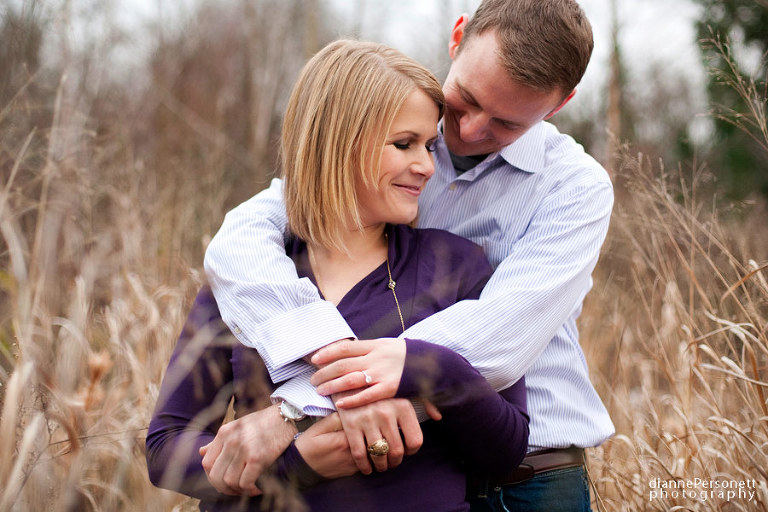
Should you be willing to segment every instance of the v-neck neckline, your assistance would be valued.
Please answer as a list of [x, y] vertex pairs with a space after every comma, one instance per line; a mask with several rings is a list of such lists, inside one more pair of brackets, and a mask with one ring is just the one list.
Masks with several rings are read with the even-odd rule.
[[[384, 231], [387, 241], [387, 257], [380, 265], [373, 269], [350, 288], [339, 301], [336, 305], [337, 308], [342, 307], [352, 294], [360, 289], [372, 280], [379, 279], [379, 275], [384, 279], [385, 283], [389, 283], [389, 272], [387, 269], [387, 263], [392, 261], [394, 256], [395, 232], [391, 225], [387, 224]], [[296, 266], [299, 277], [306, 277], [314, 284], [323, 300], [326, 300], [318, 285], [309, 260], [309, 251], [305, 240], [298, 240], [299, 245], [299, 250], [296, 259]]]

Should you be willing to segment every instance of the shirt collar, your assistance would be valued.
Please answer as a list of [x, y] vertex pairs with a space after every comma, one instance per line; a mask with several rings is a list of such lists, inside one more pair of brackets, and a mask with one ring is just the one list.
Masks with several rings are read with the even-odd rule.
[[[498, 152], [489, 156], [488, 162], [492, 161], [500, 157], [513, 167], [522, 171], [534, 174], [540, 172], [545, 167], [546, 144], [546, 140], [549, 123], [542, 121], [537, 123], [527, 130], [521, 137], [511, 144], [507, 145]], [[443, 121], [441, 120], [438, 126], [438, 136], [441, 144], [445, 146], [443, 131]], [[450, 162], [450, 158], [446, 152], [447, 161]]]
[[501, 157], [512, 166], [522, 171], [534, 174], [539, 172], [545, 167], [546, 141], [548, 123], [542, 121], [537, 123], [527, 130], [519, 139], [502, 149], [499, 153]]

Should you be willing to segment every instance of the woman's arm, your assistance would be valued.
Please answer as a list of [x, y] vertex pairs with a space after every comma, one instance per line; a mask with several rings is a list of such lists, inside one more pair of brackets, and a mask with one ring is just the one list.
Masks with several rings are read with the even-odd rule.
[[[222, 321], [210, 288], [204, 287], [197, 296], [170, 360], [146, 440], [146, 455], [150, 479], [155, 485], [205, 500], [221, 500], [223, 495], [259, 494], [255, 483], [266, 467], [277, 461], [273, 469], [279, 480], [293, 482], [298, 474], [331, 478], [354, 473], [355, 468], [337, 415], [320, 422], [305, 433], [297, 450], [295, 446], [281, 455], [293, 438], [296, 429], [280, 417], [276, 407], [270, 407], [247, 414], [222, 426], [227, 408], [233, 395], [232, 345], [234, 341]], [[250, 365], [254, 359], [242, 357]]]
[[[294, 434], [273, 407], [247, 414], [222, 426], [229, 403], [235, 394], [233, 345], [237, 344], [221, 320], [217, 305], [210, 289], [204, 286], [196, 298], [170, 360], [161, 388], [146, 440], [148, 473], [152, 484], [204, 500], [221, 500], [226, 495], [259, 494], [256, 481], [264, 468], [272, 464], [290, 443]], [[238, 383], [238, 409], [254, 407], [254, 390], [245, 388], [258, 384], [247, 378]], [[254, 366], [242, 370], [256, 376], [260, 375], [257, 360], [241, 357], [239, 363]]]
[[349, 446], [338, 415], [333, 413], [314, 424], [295, 440], [278, 459], [273, 467], [273, 474], [282, 481], [290, 483], [293, 487], [299, 490], [310, 488], [325, 480], [349, 476], [357, 472], [357, 468], [349, 450]]
[[442, 418], [439, 425], [455, 443], [452, 447], [471, 470], [488, 475], [504, 475], [519, 465], [526, 453], [529, 429], [524, 378], [498, 394], [480, 373], [472, 367], [466, 359], [451, 350], [428, 342], [407, 339], [405, 365], [396, 396], [406, 398], [420, 398], [432, 402], [440, 411]]
[[[333, 364], [338, 366], [335, 370], [347, 374], [342, 379], [359, 377], [363, 370], [370, 367], [370, 358], [375, 357], [388, 374], [396, 373], [399, 385], [392, 395], [402, 398], [418, 398], [430, 401], [439, 409], [442, 416], [440, 424], [450, 438], [456, 439], [456, 449], [468, 466], [478, 473], [505, 474], [519, 465], [527, 450], [528, 420], [524, 378], [498, 394], [480, 373], [476, 370], [459, 354], [442, 346], [418, 340], [404, 339], [383, 340], [342, 343], [340, 351], [346, 356]], [[357, 411], [354, 401], [355, 395], [336, 402], [341, 414], [348, 408]], [[357, 395], [363, 396], [366, 391], [377, 387], [378, 374], [372, 374], [373, 384]], [[327, 367], [317, 371], [318, 375], [326, 371]]]
[[232, 397], [231, 336], [226, 335], [226, 326], [220, 321], [217, 308], [209, 289], [204, 288], [197, 296], [170, 360], [166, 373], [163, 379], [156, 407], [150, 423], [146, 441], [146, 456], [150, 480], [157, 486], [177, 491], [201, 499], [214, 499], [221, 496], [210, 483], [202, 466], [202, 459], [198, 449], [212, 441], [223, 421], [227, 407]]

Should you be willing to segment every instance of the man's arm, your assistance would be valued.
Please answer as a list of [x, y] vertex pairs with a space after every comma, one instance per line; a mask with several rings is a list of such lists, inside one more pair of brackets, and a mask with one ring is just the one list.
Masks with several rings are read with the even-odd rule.
[[[613, 203], [613, 193], [609, 182], [590, 186], [572, 187], [565, 193], [549, 197], [534, 216], [524, 236], [512, 244], [510, 251], [497, 268], [478, 300], [465, 300], [429, 317], [406, 330], [402, 337], [426, 340], [453, 350], [463, 356], [498, 390], [507, 388], [521, 377], [540, 355], [559, 329], [575, 328], [566, 322], [580, 309], [583, 298], [591, 286], [591, 276], [607, 231]], [[331, 394], [360, 387], [356, 372], [364, 371], [375, 376], [376, 385], [368, 387], [351, 397], [347, 397], [339, 407], [354, 407], [393, 395], [399, 376], [392, 371], [392, 361], [375, 354], [376, 348], [367, 355], [358, 354], [348, 343], [337, 343], [318, 352], [312, 359], [313, 364], [325, 366], [312, 380], [322, 394]]]
[[307, 366], [300, 358], [334, 341], [345, 338], [354, 338], [353, 334], [333, 304], [322, 300], [315, 286], [307, 279], [298, 278], [294, 263], [285, 253], [286, 214], [283, 202], [282, 181], [275, 179], [270, 187], [234, 209], [227, 214], [222, 226], [207, 248], [204, 262], [206, 273], [224, 321], [241, 343], [258, 350], [274, 382], [282, 381], [306, 370]]
[[573, 187], [565, 197], [549, 197], [533, 218], [525, 235], [513, 244], [511, 251], [497, 268], [477, 301], [463, 301], [426, 319], [405, 332], [404, 337], [427, 339], [451, 349], [467, 358], [489, 381], [496, 390], [505, 389], [518, 380], [541, 354], [553, 337], [580, 308], [585, 295], [591, 287], [591, 277], [607, 232], [613, 204], [613, 192], [609, 183], [585, 187]]

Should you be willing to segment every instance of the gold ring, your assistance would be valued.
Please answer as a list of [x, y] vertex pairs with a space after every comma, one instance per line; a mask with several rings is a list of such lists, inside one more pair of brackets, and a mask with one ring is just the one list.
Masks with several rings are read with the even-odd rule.
[[388, 443], [386, 439], [382, 438], [369, 445], [367, 449], [369, 455], [374, 456], [384, 456], [388, 454], [390, 448]]

